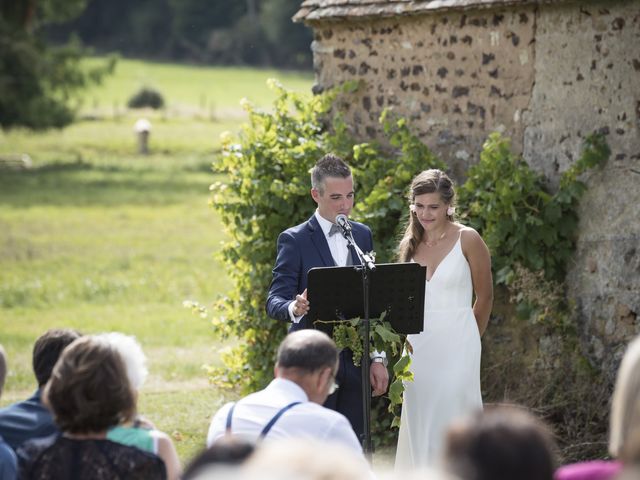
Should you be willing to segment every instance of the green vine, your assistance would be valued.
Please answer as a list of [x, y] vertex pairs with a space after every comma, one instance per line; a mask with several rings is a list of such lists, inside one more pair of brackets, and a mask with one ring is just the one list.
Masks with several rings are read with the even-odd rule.
[[[390, 323], [385, 320], [385, 312], [379, 318], [370, 320], [370, 326], [369, 341], [375, 350], [385, 352], [392, 368], [388, 393], [386, 397], [388, 401], [387, 411], [393, 416], [391, 427], [398, 427], [400, 423], [400, 414], [404, 389], [404, 382], [413, 381], [413, 375], [410, 369], [410, 356], [402, 353], [406, 337], [395, 332]], [[349, 320], [327, 321], [317, 321], [322, 324], [333, 324], [332, 336], [339, 349], [349, 348], [353, 353], [353, 362], [357, 367], [361, 364], [363, 352], [363, 343], [364, 333], [361, 319], [357, 318]]]
[[532, 272], [543, 271], [545, 279], [558, 282], [564, 282], [567, 265], [574, 251], [578, 228], [577, 206], [587, 186], [578, 178], [588, 170], [604, 164], [610, 155], [610, 150], [601, 134], [592, 134], [586, 138], [580, 159], [568, 170], [562, 174], [558, 190], [552, 193], [543, 176], [531, 169], [527, 163], [512, 154], [509, 140], [494, 132], [487, 140], [480, 155], [480, 162], [469, 169], [467, 181], [458, 188], [458, 201], [461, 213], [461, 221], [475, 228], [483, 237], [491, 252], [496, 284], [510, 284], [514, 276], [514, 265], [518, 264]]
[[[371, 226], [379, 262], [395, 261], [396, 247], [406, 216], [406, 192], [411, 179], [419, 172], [428, 168], [447, 169], [412, 132], [407, 121], [384, 113], [380, 119], [386, 139], [384, 145], [373, 142], [361, 143], [352, 138], [348, 127], [334, 107], [337, 98], [359, 88], [354, 81], [333, 91], [314, 96], [293, 93], [272, 80], [269, 86], [279, 94], [271, 111], [261, 111], [245, 101], [248, 119], [239, 135], [226, 134], [223, 138], [221, 158], [213, 169], [226, 175], [225, 180], [212, 185], [211, 205], [220, 216], [228, 237], [221, 254], [234, 286], [231, 292], [215, 304], [214, 332], [220, 337], [238, 339], [237, 343], [222, 355], [224, 366], [210, 369], [211, 379], [221, 387], [238, 388], [243, 394], [263, 388], [271, 380], [276, 347], [286, 333], [286, 324], [267, 317], [264, 307], [276, 253], [276, 239], [281, 231], [310, 217], [316, 206], [309, 195], [309, 170], [323, 154], [333, 152], [345, 159], [353, 169], [356, 186], [356, 204], [351, 216]], [[511, 153], [509, 141], [493, 133], [484, 144], [479, 163], [469, 169], [467, 182], [458, 187], [460, 220], [480, 231], [491, 250], [495, 282], [511, 285], [517, 302], [524, 304], [521, 314], [544, 314], [548, 320], [554, 316], [537, 307], [533, 296], [517, 280], [525, 272], [541, 272], [545, 281], [561, 284], [574, 248], [578, 225], [577, 204], [586, 187], [581, 179], [588, 170], [605, 162], [610, 153], [603, 136], [593, 135], [587, 138], [582, 156], [562, 177], [557, 191], [551, 191], [542, 177]], [[407, 356], [402, 356], [402, 343], [390, 335], [383, 321], [372, 328], [373, 347], [391, 354], [391, 384], [387, 398], [373, 400], [372, 424], [375, 444], [392, 444], [396, 438], [391, 426], [398, 426], [395, 411], [401, 402], [402, 381], [411, 381]], [[356, 336], [348, 325], [338, 330], [337, 342], [344, 347], [356, 348]], [[197, 304], [188, 307], [202, 315]]]

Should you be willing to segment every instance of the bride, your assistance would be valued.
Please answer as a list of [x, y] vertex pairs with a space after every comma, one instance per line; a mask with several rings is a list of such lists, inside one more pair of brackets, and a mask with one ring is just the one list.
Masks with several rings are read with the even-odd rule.
[[409, 224], [399, 246], [400, 261], [415, 262], [427, 267], [425, 299], [424, 329], [422, 333], [408, 336], [414, 381], [406, 383], [405, 387], [395, 468], [403, 470], [432, 465], [439, 455], [447, 426], [452, 420], [473, 410], [482, 408], [480, 385], [480, 365], [481, 345], [480, 338], [487, 326], [492, 306], [493, 296], [490, 253], [480, 235], [473, 229], [454, 222], [454, 190], [450, 178], [441, 170], [431, 169], [422, 172], [415, 177], [411, 184]]

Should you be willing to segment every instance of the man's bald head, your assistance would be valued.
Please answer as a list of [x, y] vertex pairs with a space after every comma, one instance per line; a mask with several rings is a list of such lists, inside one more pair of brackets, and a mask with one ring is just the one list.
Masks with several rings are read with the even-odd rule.
[[338, 362], [338, 350], [333, 340], [324, 333], [316, 330], [308, 329], [293, 332], [287, 335], [278, 348], [276, 367], [285, 369], [294, 368], [311, 373], [327, 367], [334, 369]]

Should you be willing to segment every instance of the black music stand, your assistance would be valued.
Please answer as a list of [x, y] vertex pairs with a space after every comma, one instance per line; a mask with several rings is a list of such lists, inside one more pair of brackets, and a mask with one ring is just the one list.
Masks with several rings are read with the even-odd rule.
[[[318, 321], [346, 320], [360, 317], [366, 322], [371, 318], [378, 318], [386, 311], [385, 320], [389, 321], [397, 333], [408, 334], [420, 333], [423, 329], [426, 268], [415, 263], [398, 263], [396, 264], [377, 264], [374, 271], [368, 271], [368, 286], [363, 285], [363, 267], [359, 265], [343, 267], [325, 267], [309, 269], [307, 295], [310, 307], [307, 317], [316, 328], [332, 335], [333, 324]], [[370, 381], [367, 369], [363, 369], [364, 438], [363, 447], [366, 454], [371, 453], [370, 422]], [[368, 296], [364, 298], [364, 289], [368, 288]], [[366, 354], [370, 349], [364, 348]]]

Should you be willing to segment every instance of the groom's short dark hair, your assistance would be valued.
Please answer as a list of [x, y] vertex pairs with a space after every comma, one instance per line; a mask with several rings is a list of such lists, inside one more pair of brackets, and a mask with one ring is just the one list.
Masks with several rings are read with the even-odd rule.
[[346, 178], [351, 176], [351, 171], [348, 165], [339, 157], [331, 153], [325, 155], [316, 163], [311, 172], [311, 179], [312, 187], [322, 193], [324, 188], [324, 181], [327, 177]]

